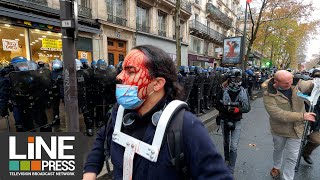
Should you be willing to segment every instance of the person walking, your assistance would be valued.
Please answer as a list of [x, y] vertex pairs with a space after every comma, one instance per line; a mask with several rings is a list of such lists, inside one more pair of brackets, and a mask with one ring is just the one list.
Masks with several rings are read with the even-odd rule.
[[241, 129], [241, 121], [243, 113], [248, 113], [251, 109], [248, 95], [246, 90], [241, 86], [242, 82], [242, 73], [240, 69], [231, 69], [227, 75], [227, 80], [221, 84], [217, 91], [217, 95], [218, 99], [215, 106], [219, 112], [217, 119], [217, 124], [221, 125], [224, 143], [224, 153], [225, 161], [233, 175], [235, 167], [237, 155], [237, 149], [240, 137]]
[[[262, 86], [265, 90], [263, 96], [265, 108], [270, 116], [269, 120], [270, 120], [271, 133], [273, 137], [274, 148], [273, 155], [273, 167], [270, 172], [270, 175], [274, 178], [279, 177], [281, 173], [280, 172], [282, 165], [282, 160], [284, 157], [282, 178], [286, 180], [294, 180], [296, 162], [298, 157], [301, 140], [304, 129], [304, 121], [306, 120], [314, 122], [316, 114], [311, 112], [305, 112], [304, 101], [296, 95], [299, 90], [303, 93], [312, 91], [313, 85], [311, 81], [305, 81], [297, 79], [293, 80], [293, 75], [289, 72], [285, 70], [280, 70], [275, 73], [273, 78], [264, 82]], [[282, 154], [286, 152], [285, 156]]]
[[[217, 151], [207, 131], [201, 121], [192, 113], [185, 111], [181, 117], [183, 124], [180, 136], [177, 136], [179, 144], [176, 143], [175, 150], [170, 148], [170, 139], [166, 141], [169, 136], [163, 141], [158, 153], [151, 151], [150, 158], [143, 156], [131, 156], [133, 160], [128, 161], [127, 157], [128, 149], [138, 146], [134, 153], [148, 149], [141, 149], [142, 145], [147, 146], [153, 143], [153, 139], [159, 138], [157, 133], [160, 127], [157, 127], [157, 116], [162, 116], [161, 112], [166, 110], [166, 106], [170, 106], [171, 101], [182, 98], [182, 89], [178, 82], [176, 70], [174, 63], [168, 54], [164, 51], [156, 47], [148, 45], [136, 47], [129, 52], [123, 63], [123, 69], [117, 78], [120, 84], [117, 84], [116, 93], [117, 103], [114, 107], [112, 112], [110, 124], [104, 128], [102, 127], [98, 133], [93, 149], [89, 154], [86, 163], [85, 162], [83, 180], [93, 180], [100, 173], [107, 154], [110, 154], [114, 170], [113, 179], [122, 180], [125, 176], [129, 179], [140, 180], [140, 179], [151, 180], [163, 179], [170, 180], [182, 179], [186, 176], [193, 179], [221, 179], [226, 180], [232, 178], [221, 156]], [[122, 139], [118, 139], [118, 129], [121, 125], [121, 131], [128, 138]], [[175, 164], [172, 164], [172, 153], [181, 156], [174, 160]], [[168, 125], [170, 130], [172, 123], [181, 119], [173, 117], [171, 122]], [[153, 162], [150, 159], [154, 155], [158, 155], [157, 161]], [[185, 160], [185, 165], [178, 163], [181, 158]], [[120, 144], [119, 141], [126, 141], [126, 147]], [[183, 156], [177, 151], [182, 148]], [[132, 170], [128, 178], [128, 169]], [[179, 164], [184, 168], [183, 169], [177, 168]], [[129, 144], [139, 142], [139, 144]], [[136, 139], [131, 142], [132, 138]]]

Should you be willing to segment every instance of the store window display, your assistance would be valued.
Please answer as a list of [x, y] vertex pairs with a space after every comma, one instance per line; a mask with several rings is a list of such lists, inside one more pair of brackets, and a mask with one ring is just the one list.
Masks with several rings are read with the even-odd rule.
[[0, 51], [0, 66], [8, 64], [13, 57], [20, 56], [27, 57], [27, 55], [28, 47], [26, 47], [27, 37], [27, 29], [25, 28], [14, 26], [7, 24], [0, 24], [0, 36], [1, 40]]
[[31, 54], [32, 60], [37, 61], [35, 62], [41, 61], [48, 64], [54, 59], [62, 59], [62, 46], [61, 33], [57, 33], [49, 31], [45, 31], [37, 29], [31, 29], [29, 30], [30, 34], [30, 44]]

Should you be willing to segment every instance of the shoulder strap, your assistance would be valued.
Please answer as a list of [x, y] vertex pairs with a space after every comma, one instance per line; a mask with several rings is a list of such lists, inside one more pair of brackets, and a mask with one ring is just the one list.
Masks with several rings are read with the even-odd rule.
[[183, 127], [183, 117], [185, 112], [185, 108], [183, 108], [173, 117], [167, 132], [167, 139], [168, 147], [172, 164], [179, 173], [183, 175], [184, 179], [187, 179], [187, 166], [185, 161], [183, 145], [183, 137], [182, 133]]

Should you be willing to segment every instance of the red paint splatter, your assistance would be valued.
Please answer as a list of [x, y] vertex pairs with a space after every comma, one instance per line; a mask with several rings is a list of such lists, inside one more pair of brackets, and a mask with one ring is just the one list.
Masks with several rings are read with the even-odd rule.
[[135, 86], [138, 86], [138, 91], [143, 93], [142, 94], [142, 100], [143, 98], [144, 100], [147, 95], [147, 87], [150, 82], [151, 78], [150, 77], [149, 72], [145, 65], [146, 61], [146, 58], [143, 52], [139, 50], [133, 50], [129, 52], [129, 53], [125, 58], [123, 65], [123, 69], [121, 73], [119, 74], [117, 78], [121, 80], [123, 84]]

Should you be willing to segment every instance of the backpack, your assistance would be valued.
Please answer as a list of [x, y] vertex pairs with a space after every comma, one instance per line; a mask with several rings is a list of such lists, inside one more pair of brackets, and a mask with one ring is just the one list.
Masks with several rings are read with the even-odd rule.
[[[186, 163], [185, 158], [183, 146], [183, 132], [182, 134], [183, 126], [183, 117], [186, 110], [186, 107], [182, 107], [178, 112], [174, 114], [169, 123], [168, 127], [166, 131], [166, 138], [167, 142], [172, 166], [175, 167], [176, 171], [180, 174], [181, 174], [184, 180], [190, 179], [189, 176], [188, 171], [188, 167]], [[105, 151], [104, 151], [106, 167], [107, 168], [107, 172], [111, 172], [110, 167], [109, 160], [111, 156], [110, 155], [110, 144], [106, 137], [105, 141], [104, 146]], [[108, 121], [106, 122], [105, 129], [106, 127], [105, 132], [112, 121], [111, 114], [113, 107], [107, 112]]]

